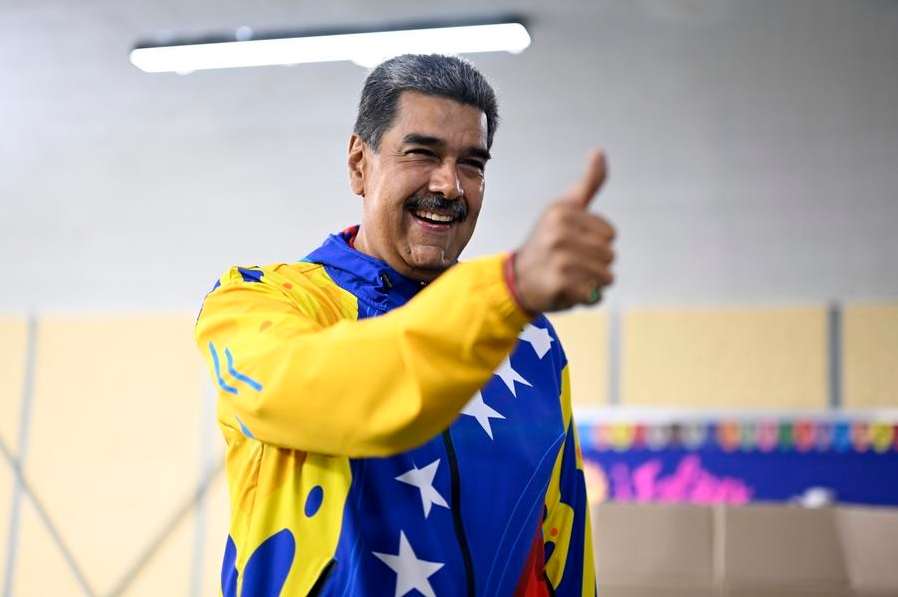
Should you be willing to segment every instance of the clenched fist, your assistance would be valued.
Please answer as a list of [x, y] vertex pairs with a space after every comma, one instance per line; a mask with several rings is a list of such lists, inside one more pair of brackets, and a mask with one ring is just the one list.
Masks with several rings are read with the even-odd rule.
[[614, 278], [609, 268], [614, 258], [612, 246], [616, 231], [607, 220], [586, 210], [606, 178], [606, 162], [603, 154], [595, 149], [590, 155], [587, 169], [580, 181], [566, 193], [548, 206], [536, 223], [529, 237], [516, 253], [513, 264], [518, 296], [522, 306], [533, 313], [566, 309], [580, 303], [592, 304], [600, 300], [603, 288], [611, 284]]

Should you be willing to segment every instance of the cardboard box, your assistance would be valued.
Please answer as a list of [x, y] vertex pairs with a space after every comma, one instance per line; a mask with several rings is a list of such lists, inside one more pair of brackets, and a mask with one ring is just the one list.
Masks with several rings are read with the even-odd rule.
[[722, 506], [604, 503], [593, 506], [596, 565], [600, 597], [898, 597], [898, 509], [844, 507], [813, 509], [778, 505]]
[[757, 506], [720, 508], [717, 512], [720, 542], [719, 576], [730, 595], [758, 595], [758, 587], [787, 593], [801, 590], [817, 594], [838, 597], [851, 595], [845, 561], [833, 510], [761, 505]]
[[846, 556], [846, 566], [851, 585], [858, 597], [898, 597], [898, 509], [848, 508], [836, 509], [836, 516], [839, 533]]

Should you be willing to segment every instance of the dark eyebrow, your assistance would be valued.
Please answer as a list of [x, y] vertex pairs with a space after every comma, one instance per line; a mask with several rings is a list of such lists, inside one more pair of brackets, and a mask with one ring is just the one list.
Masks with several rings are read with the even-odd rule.
[[[421, 145], [428, 147], [445, 148], [446, 145], [445, 141], [439, 138], [427, 135], [415, 133], [409, 133], [402, 139], [405, 144]], [[492, 158], [488, 150], [478, 147], [469, 147], [462, 151], [468, 155], [487, 161]]]

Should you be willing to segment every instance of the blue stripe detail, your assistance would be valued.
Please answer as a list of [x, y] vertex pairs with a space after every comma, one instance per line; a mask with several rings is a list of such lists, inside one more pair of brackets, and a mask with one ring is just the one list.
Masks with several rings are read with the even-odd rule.
[[214, 291], [221, 286], [221, 281], [219, 280], [217, 280], [214, 285], [211, 291], [209, 292], [213, 292]]
[[241, 275], [244, 282], [259, 283], [264, 274], [262, 271], [239, 267], [237, 269]]
[[251, 439], [256, 439], [252, 433], [240, 419], [235, 414], [235, 419], [236, 419], [242, 431], [245, 436]]
[[209, 349], [212, 357], [215, 373], [219, 387], [223, 390], [232, 394], [237, 394], [238, 390], [225, 382], [221, 374], [219, 358], [213, 343], [210, 340], [209, 345]]
[[226, 347], [225, 354], [227, 360], [228, 372], [236, 379], [245, 383], [258, 392], [262, 390], [262, 385], [248, 376], [237, 371], [234, 367], [233, 357], [230, 351]]

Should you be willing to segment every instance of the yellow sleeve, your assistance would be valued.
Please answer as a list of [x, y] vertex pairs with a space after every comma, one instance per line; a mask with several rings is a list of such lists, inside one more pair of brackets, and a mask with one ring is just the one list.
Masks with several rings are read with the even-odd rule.
[[502, 276], [502, 254], [455, 265], [405, 305], [379, 317], [360, 320], [339, 318], [340, 301], [300, 275], [291, 284], [279, 285], [275, 274], [249, 282], [236, 275], [225, 276], [220, 286], [207, 296], [196, 327], [196, 339], [219, 390], [218, 417], [221, 424], [267, 444], [321, 454], [358, 457], [391, 455], [420, 445], [445, 429], [511, 350], [523, 325], [530, 319], [515, 303]]
[[569, 371], [566, 365], [562, 373], [562, 410], [567, 432], [565, 440], [557, 458], [546, 495], [546, 517], [543, 524], [543, 537], [547, 545], [552, 543], [546, 562], [546, 576], [558, 597], [593, 597], [596, 593], [596, 584], [589, 502], [587, 498], [580, 445], [571, 407]]

